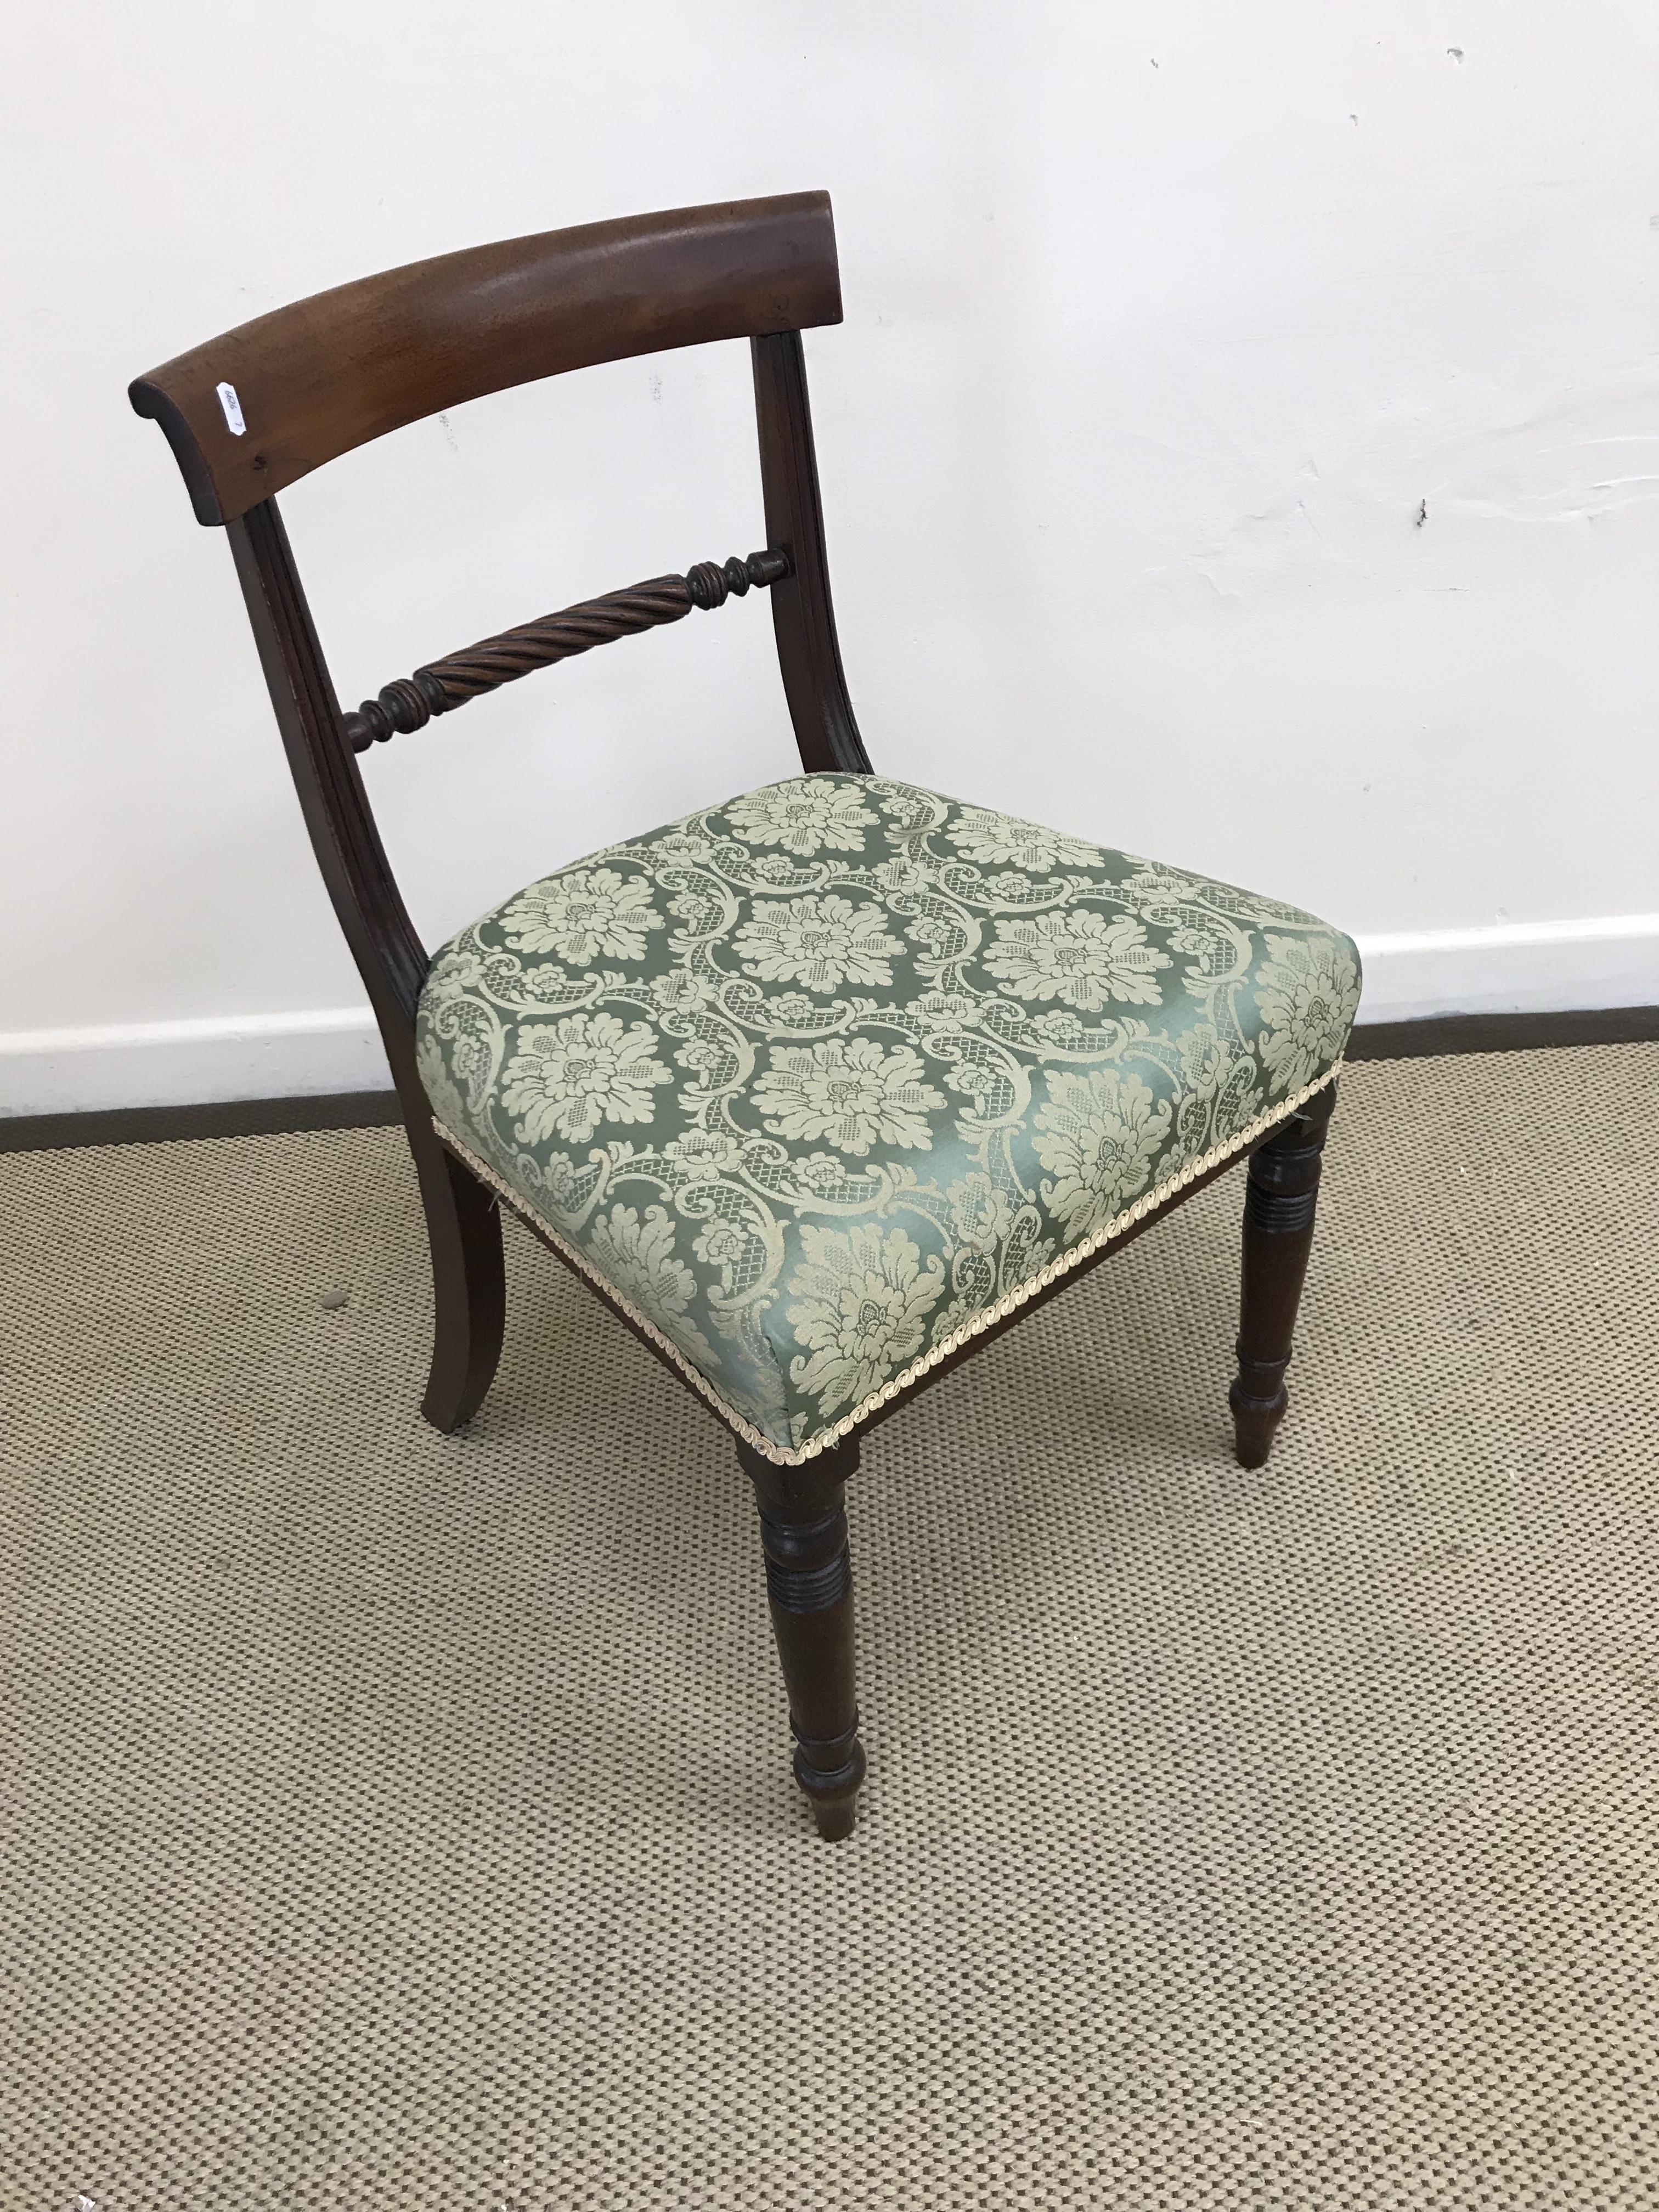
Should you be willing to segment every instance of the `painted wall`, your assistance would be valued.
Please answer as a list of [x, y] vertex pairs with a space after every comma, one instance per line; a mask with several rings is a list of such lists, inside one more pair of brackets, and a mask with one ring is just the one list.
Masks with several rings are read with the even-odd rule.
[[[222, 543], [193, 522], [161, 435], [126, 411], [130, 376], [232, 322], [370, 270], [495, 237], [635, 210], [821, 185], [835, 194], [848, 319], [809, 340], [842, 641], [866, 741], [884, 769], [1291, 896], [1352, 928], [1369, 953], [1368, 1015], [1658, 1000], [1659, 210], [1659, 15], [1647, 0], [1284, 0], [1270, 9], [936, 0], [729, 0], [714, 10], [636, 0], [624, 11], [499, 0], [287, 0], [282, 10], [13, 0], [3, 87], [5, 550], [0, 562], [5, 773], [0, 1098], [13, 1111], [341, 1087], [384, 1080], [384, 1067], [301, 833]], [[405, 430], [295, 489], [283, 503], [343, 693], [352, 700], [425, 657], [579, 596], [760, 541], [744, 349], [732, 346], [594, 370]], [[751, 601], [542, 677], [374, 757], [368, 772], [418, 922], [434, 942], [520, 882], [608, 841], [793, 766], [764, 611]]]

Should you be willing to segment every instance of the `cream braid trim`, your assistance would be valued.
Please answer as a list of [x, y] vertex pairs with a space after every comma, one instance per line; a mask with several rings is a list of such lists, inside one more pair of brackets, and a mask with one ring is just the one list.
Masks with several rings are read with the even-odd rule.
[[727, 1425], [754, 1450], [775, 1464], [798, 1467], [844, 1441], [854, 1429], [977, 1335], [998, 1323], [1121, 1236], [1178, 1192], [1242, 1151], [1288, 1117], [1340, 1074], [1345, 1063], [1340, 1059], [1314, 1081], [1267, 1112], [1224, 1144], [1193, 1162], [1142, 1196], [1110, 1222], [951, 1333], [833, 1425], [798, 1448], [780, 1447], [728, 1402], [662, 1331], [610, 1283], [588, 1258], [435, 1115], [433, 1126], [441, 1140], [501, 1197], [661, 1351]]

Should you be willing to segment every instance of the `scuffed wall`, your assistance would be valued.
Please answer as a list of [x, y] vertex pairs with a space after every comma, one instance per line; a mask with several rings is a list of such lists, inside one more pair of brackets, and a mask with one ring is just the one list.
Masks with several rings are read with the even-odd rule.
[[[300, 0], [280, 14], [24, 0], [11, 12], [0, 157], [8, 184], [4, 592], [7, 860], [0, 908], [15, 958], [0, 980], [0, 1103], [14, 1109], [373, 1081], [377, 1052], [299, 827], [222, 544], [192, 522], [161, 437], [125, 410], [128, 377], [233, 321], [366, 270], [491, 237], [641, 208], [826, 184], [836, 203], [848, 319], [809, 339], [835, 580], [854, 699], [878, 766], [1303, 900], [1372, 947], [1370, 1013], [1659, 999], [1656, 600], [1659, 596], [1659, 11], [1604, 0], [1151, 8], [733, 1], [715, 13], [641, 0], [627, 10]], [[351, 458], [283, 501], [342, 690], [352, 699], [430, 654], [580, 595], [761, 542], [744, 362], [735, 347], [609, 368], [461, 410]], [[374, 758], [369, 771], [417, 919], [434, 940], [530, 874], [792, 764], [763, 613], [754, 603], [542, 676]]]

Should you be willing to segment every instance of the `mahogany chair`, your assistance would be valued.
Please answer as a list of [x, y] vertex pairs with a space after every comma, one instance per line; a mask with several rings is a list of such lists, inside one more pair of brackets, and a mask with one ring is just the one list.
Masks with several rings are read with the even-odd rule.
[[[136, 380], [131, 404], [165, 430], [200, 522], [226, 530], [313, 850], [377, 1016], [402, 1108], [429, 1234], [436, 1316], [425, 1417], [447, 1432], [477, 1413], [498, 1364], [505, 1307], [499, 1205], [504, 1200], [727, 1426], [757, 1495], [772, 1620], [787, 1691], [796, 1775], [826, 1839], [848, 1834], [866, 1765], [858, 1732], [845, 1492], [866, 1429], [1243, 1156], [1249, 1155], [1237, 1375], [1230, 1392], [1238, 1460], [1259, 1467], [1279, 1424], [1328, 1121], [1360, 982], [1352, 942], [1298, 909], [872, 774], [848, 696], [832, 613], [800, 332], [842, 318], [830, 199], [816, 192], [649, 215], [495, 244], [382, 273], [256, 319]], [[435, 660], [343, 713], [309, 615], [275, 496], [312, 470], [390, 430], [487, 393], [608, 360], [733, 337], [751, 343], [765, 548], [604, 595]], [[428, 960], [405, 909], [376, 830], [358, 757], [539, 667], [756, 590], [769, 592], [785, 697], [805, 775], [708, 806], [518, 891]]]

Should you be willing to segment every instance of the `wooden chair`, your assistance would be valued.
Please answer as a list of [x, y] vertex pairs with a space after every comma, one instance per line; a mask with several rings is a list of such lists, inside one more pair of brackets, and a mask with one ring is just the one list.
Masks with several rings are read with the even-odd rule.
[[[503, 1199], [726, 1425], [757, 1493], [771, 1615], [788, 1694], [796, 1775], [826, 1839], [848, 1834], [866, 1765], [858, 1732], [844, 1490], [865, 1429], [1247, 1153], [1242, 1316], [1231, 1401], [1240, 1462], [1260, 1466], [1279, 1424], [1328, 1116], [1359, 985], [1351, 942], [1297, 909], [872, 775], [848, 696], [832, 613], [800, 332], [842, 316], [829, 198], [806, 193], [591, 225], [458, 252], [351, 283], [247, 323], [135, 381], [131, 404], [166, 432], [200, 522], [225, 528], [316, 858], [377, 1015], [401, 1104], [429, 1231], [436, 1321], [424, 1415], [448, 1432], [477, 1413], [497, 1367], [505, 1310], [499, 1204]], [[338, 706], [275, 501], [287, 485], [371, 438], [478, 396], [607, 360], [738, 337], [752, 346], [765, 549], [606, 594], [428, 664], [349, 714]], [[356, 757], [538, 667], [754, 590], [769, 593], [783, 686], [805, 775], [716, 805], [527, 886], [428, 960], [393, 882]]]

